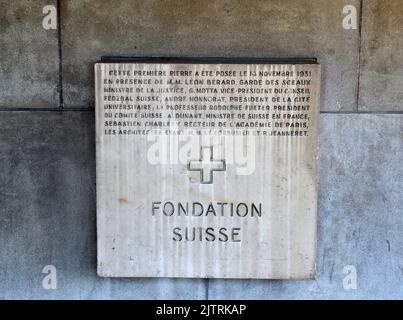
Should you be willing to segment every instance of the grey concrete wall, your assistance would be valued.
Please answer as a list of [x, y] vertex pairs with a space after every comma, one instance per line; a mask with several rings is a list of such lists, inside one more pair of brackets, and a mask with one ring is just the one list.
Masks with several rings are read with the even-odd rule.
[[[264, 299], [403, 298], [403, 73], [402, 0], [343, 0], [189, 1], [79, 1], [73, 0], [59, 1], [60, 29], [46, 30], [42, 28], [43, 6], [57, 1], [0, 1], [0, 154], [0, 298], [93, 299], [137, 299], [259, 298]], [[318, 56], [323, 68], [321, 110], [317, 275], [315, 280], [293, 281], [158, 279], [105, 279], [96, 276], [95, 195], [95, 155], [93, 83], [92, 65], [103, 55], [156, 55], [237, 57]], [[347, 30], [342, 27], [344, 5], [356, 5], [360, 22], [357, 29]], [[44, 265], [54, 265], [57, 269], [58, 286], [56, 290], [45, 290], [42, 286]], [[357, 290], [343, 289], [343, 267], [354, 265], [358, 276]]]

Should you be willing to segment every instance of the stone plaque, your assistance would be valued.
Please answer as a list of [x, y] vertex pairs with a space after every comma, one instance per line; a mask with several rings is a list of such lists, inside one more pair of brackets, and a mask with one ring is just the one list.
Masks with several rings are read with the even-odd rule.
[[172, 277], [290, 279], [313, 278], [315, 273], [316, 226], [317, 199], [316, 168], [318, 130], [320, 66], [312, 62], [277, 63], [258, 61], [249, 63], [233, 62], [216, 63], [210, 62], [190, 63], [151, 61], [98, 62], [95, 66], [96, 92], [97, 203], [98, 258], [98, 275], [109, 277]]

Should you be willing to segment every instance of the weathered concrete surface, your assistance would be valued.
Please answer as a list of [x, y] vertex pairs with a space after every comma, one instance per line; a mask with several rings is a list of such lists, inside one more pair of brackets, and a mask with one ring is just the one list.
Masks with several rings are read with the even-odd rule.
[[0, 41], [0, 108], [34, 108], [38, 107], [45, 108], [58, 107], [59, 103], [58, 87], [59, 77], [59, 64], [57, 30], [45, 30], [42, 26], [42, 20], [45, 15], [42, 11], [44, 6], [57, 4], [54, 0], [17, 0], [13, 1], [0, 1], [0, 28], [1, 32]]
[[[403, 193], [402, 189], [403, 177], [403, 115], [340, 115], [330, 114], [321, 116], [319, 211], [317, 267], [316, 280], [298, 281], [239, 281], [209, 280], [209, 298], [214, 299], [351, 299], [403, 299]], [[358, 281], [356, 290], [343, 290], [344, 268], [347, 265], [354, 265], [357, 271]]]
[[[95, 190], [95, 151], [94, 114], [90, 112], [77, 113], [73, 112], [0, 112], [0, 201], [1, 205], [0, 224], [0, 299], [110, 299], [158, 299], [203, 298], [205, 294], [205, 283], [201, 280], [172, 280], [168, 279], [154, 280], [113, 279], [99, 278], [96, 273]], [[44, 290], [41, 284], [45, 274], [40, 273], [45, 265], [53, 265], [57, 268], [58, 286], [57, 290]]]
[[362, 43], [361, 75], [360, 88], [359, 111], [403, 111], [403, 38], [402, 34], [403, 26], [403, 4], [401, 0], [381, 1], [383, 0], [373, 0], [369, 1], [364, 1], [363, 12]]
[[317, 56], [322, 64], [322, 93], [321, 104], [322, 110], [333, 111], [356, 110], [356, 74], [358, 58], [358, 30], [344, 30], [342, 26], [343, 15], [342, 11], [344, 6], [353, 4], [359, 10], [359, 0], [350, 1], [342, 0], [331, 1], [325, 0], [274, 0], [270, 1], [256, 0], [246, 2], [241, 0], [185, 1], [168, 0], [130, 1], [86, 1], [72, 0], [61, 2], [64, 100], [66, 107], [79, 107], [94, 106], [94, 95], [93, 64], [103, 55], [173, 56], [264, 57], [280, 56], [284, 57], [301, 56]]

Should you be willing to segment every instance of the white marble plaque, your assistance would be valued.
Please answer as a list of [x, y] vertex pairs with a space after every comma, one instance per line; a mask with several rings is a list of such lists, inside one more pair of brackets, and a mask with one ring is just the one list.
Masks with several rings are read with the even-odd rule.
[[313, 278], [315, 273], [316, 225], [317, 203], [316, 167], [318, 132], [320, 68], [318, 64], [232, 63], [125, 63], [99, 63], [95, 65], [96, 93], [96, 134], [98, 275], [108, 277], [166, 277], [288, 279]]

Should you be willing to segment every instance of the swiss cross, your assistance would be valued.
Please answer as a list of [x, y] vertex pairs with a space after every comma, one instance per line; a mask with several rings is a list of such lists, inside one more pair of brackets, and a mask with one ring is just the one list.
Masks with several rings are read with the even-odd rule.
[[200, 183], [205, 184], [213, 184], [213, 171], [226, 171], [226, 165], [225, 160], [214, 160], [213, 155], [213, 147], [202, 147], [200, 150], [200, 160], [189, 160], [187, 167], [188, 171], [200, 171]]

